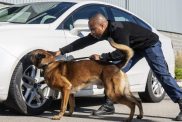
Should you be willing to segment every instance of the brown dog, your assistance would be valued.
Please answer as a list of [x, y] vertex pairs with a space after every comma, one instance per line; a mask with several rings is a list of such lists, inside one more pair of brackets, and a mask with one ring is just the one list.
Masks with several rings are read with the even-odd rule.
[[54, 89], [61, 91], [62, 96], [62, 100], [61, 104], [60, 113], [52, 118], [52, 119], [57, 120], [61, 118], [64, 114], [67, 107], [68, 102], [69, 100], [70, 107], [69, 114], [71, 115], [73, 113], [75, 104], [74, 102], [74, 98], [73, 93], [92, 84], [101, 84], [105, 87], [106, 95], [114, 102], [124, 104], [128, 106], [131, 110], [130, 115], [127, 121], [131, 121], [133, 118], [135, 110], [135, 105], [137, 105], [139, 109], [140, 113], [137, 117], [140, 119], [143, 117], [143, 111], [141, 101], [137, 99], [131, 94], [128, 83], [127, 78], [125, 73], [120, 70], [121, 67], [125, 65], [127, 61], [131, 58], [133, 52], [132, 51], [129, 47], [123, 45], [119, 45], [111, 41], [111, 45], [116, 48], [126, 53], [126, 59], [123, 64], [123, 62], [121, 62], [116, 65], [110, 63], [106, 63], [95, 61], [89, 60], [73, 61], [63, 62], [65, 61], [60, 62], [56, 62], [55, 59], [54, 55], [44, 50], [40, 49], [31, 52], [30, 54], [30, 58], [33, 64], [38, 68], [42, 68], [44, 71], [44, 75], [45, 81], [47, 81], [48, 86], [49, 86]]

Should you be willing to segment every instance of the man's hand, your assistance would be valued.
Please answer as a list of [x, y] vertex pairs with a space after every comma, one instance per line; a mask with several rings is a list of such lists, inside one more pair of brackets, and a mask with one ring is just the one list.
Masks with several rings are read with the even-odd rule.
[[91, 60], [100, 60], [100, 55], [96, 54], [94, 54], [89, 57]]
[[57, 56], [61, 55], [61, 51], [56, 51], [55, 54], [55, 56]]

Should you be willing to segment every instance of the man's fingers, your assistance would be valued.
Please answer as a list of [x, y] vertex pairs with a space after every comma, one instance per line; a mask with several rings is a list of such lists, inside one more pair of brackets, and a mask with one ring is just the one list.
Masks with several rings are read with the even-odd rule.
[[95, 56], [93, 55], [92, 54], [89, 58], [89, 59], [94, 60], [95, 60]]
[[57, 56], [61, 55], [61, 52], [60, 51], [56, 51], [55, 54], [55, 56]]
[[96, 54], [92, 55], [89, 57], [91, 60], [100, 60], [100, 56]]

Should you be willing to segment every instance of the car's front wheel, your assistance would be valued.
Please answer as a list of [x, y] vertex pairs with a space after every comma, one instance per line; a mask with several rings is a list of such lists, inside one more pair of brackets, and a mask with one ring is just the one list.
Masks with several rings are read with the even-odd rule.
[[9, 107], [22, 114], [28, 115], [32, 115], [41, 114], [50, 104], [51, 99], [49, 97], [50, 92], [50, 88], [42, 81], [45, 80], [41, 76], [40, 70], [36, 68], [32, 65], [31, 64], [23, 63], [23, 61], [20, 61], [16, 67], [13, 73], [11, 80], [8, 97], [7, 102], [6, 102]]
[[150, 71], [148, 77], [146, 87], [144, 92], [140, 92], [139, 95], [139, 96], [143, 102], [150, 102], [154, 103], [159, 102], [163, 100], [165, 96], [165, 92], [162, 86], [158, 80], [155, 75], [152, 71]]

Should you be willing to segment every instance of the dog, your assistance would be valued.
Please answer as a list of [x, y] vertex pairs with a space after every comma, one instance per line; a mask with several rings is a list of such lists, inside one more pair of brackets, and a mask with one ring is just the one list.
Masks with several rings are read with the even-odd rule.
[[48, 51], [43, 50], [39, 49], [33, 51], [29, 54], [29, 58], [33, 64], [38, 68], [43, 69], [44, 73], [44, 78], [47, 84], [50, 88], [55, 89], [60, 91], [62, 96], [60, 111], [58, 115], [53, 116], [52, 120], [58, 120], [62, 118], [69, 102], [70, 107], [69, 111], [69, 115], [72, 115], [75, 106], [74, 93], [92, 84], [101, 84], [104, 86], [106, 95], [114, 102], [127, 105], [131, 110], [130, 114], [126, 121], [132, 121], [135, 111], [135, 105], [137, 105], [140, 113], [136, 118], [141, 119], [143, 116], [143, 111], [142, 104], [140, 100], [134, 97], [130, 91], [128, 82], [126, 74], [120, 70], [123, 65], [124, 67], [133, 54], [132, 49], [127, 46], [115, 43], [114, 41], [109, 41], [113, 47], [122, 51], [126, 54], [125, 59], [117, 64], [108, 63], [99, 61], [88, 60], [72, 61], [55, 61], [55, 56]]

